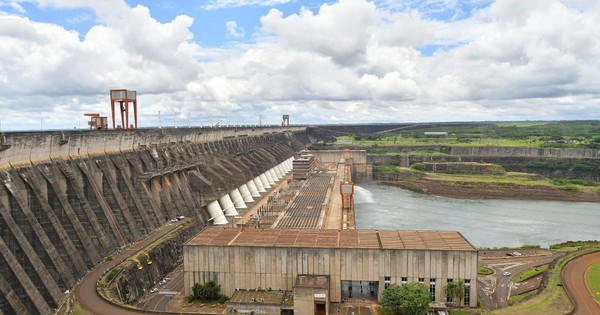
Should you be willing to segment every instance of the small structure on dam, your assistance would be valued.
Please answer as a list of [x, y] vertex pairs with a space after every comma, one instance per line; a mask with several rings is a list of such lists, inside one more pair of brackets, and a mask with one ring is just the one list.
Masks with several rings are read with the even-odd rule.
[[[324, 308], [328, 313], [329, 303], [355, 299], [377, 301], [388, 284], [394, 283], [402, 285], [411, 282], [420, 282], [429, 286], [433, 301], [446, 302], [446, 296], [442, 289], [449, 281], [461, 279], [466, 282], [465, 305], [476, 306], [477, 250], [457, 231], [388, 231], [366, 230], [314, 230], [250, 229], [210, 227], [206, 229], [184, 245], [184, 281], [185, 295], [189, 295], [192, 284], [213, 281], [220, 285], [224, 294], [231, 296], [238, 290], [261, 288], [275, 290], [294, 291], [294, 310], [303, 310], [297, 314], [314, 314], [316, 308]], [[323, 288], [317, 294], [307, 295], [296, 291], [300, 288], [305, 291], [308, 287], [316, 290]]]

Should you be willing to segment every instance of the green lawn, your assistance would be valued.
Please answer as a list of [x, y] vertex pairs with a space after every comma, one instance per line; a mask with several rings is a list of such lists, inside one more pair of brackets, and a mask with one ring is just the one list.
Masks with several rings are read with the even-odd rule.
[[489, 275], [494, 273], [495, 272], [491, 269], [483, 266], [478, 266], [478, 274], [481, 275]]
[[586, 271], [585, 277], [586, 279], [586, 283], [592, 294], [597, 301], [600, 302], [600, 262], [598, 262], [594, 264]]
[[541, 274], [548, 269], [549, 264], [544, 264], [546, 265], [543, 265], [528, 269], [520, 273], [515, 277], [513, 278], [513, 282], [518, 282], [516, 283], [522, 282], [537, 276]]

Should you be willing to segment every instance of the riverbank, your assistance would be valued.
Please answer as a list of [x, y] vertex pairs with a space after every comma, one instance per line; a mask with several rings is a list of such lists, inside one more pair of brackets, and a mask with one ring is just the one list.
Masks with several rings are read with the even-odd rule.
[[522, 184], [517, 182], [468, 180], [468, 176], [457, 181], [455, 176], [448, 180], [436, 175], [436, 177], [424, 175], [425, 176], [408, 176], [401, 178], [382, 177], [378, 182], [388, 185], [396, 186], [416, 192], [433, 195], [464, 199], [496, 199], [519, 200], [541, 200], [564, 201], [593, 202], [600, 202], [600, 194], [597, 189], [589, 189], [581, 188], [576, 191], [569, 190], [559, 186], [546, 185], [533, 183], [527, 184]]

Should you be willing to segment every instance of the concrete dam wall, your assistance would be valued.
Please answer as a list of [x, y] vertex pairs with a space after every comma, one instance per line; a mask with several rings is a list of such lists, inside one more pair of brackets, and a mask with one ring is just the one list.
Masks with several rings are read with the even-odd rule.
[[71, 289], [84, 274], [108, 255], [146, 235], [178, 214], [194, 218], [198, 224], [207, 225], [211, 217], [206, 208], [208, 204], [277, 165], [305, 147], [312, 139], [306, 128], [293, 128], [213, 129], [189, 129], [77, 132], [19, 133], [0, 135], [0, 252], [0, 314], [51, 314], [64, 296], [64, 292]]

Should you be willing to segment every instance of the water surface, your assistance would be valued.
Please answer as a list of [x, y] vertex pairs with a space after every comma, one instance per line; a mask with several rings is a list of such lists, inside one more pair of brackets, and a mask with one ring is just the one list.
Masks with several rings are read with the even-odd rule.
[[535, 244], [544, 247], [569, 240], [600, 240], [600, 203], [547, 201], [499, 200], [469, 200], [435, 196], [416, 193], [401, 188], [372, 183], [355, 187], [355, 206], [356, 224], [358, 229], [458, 230], [476, 247], [515, 247], [527, 244]]

